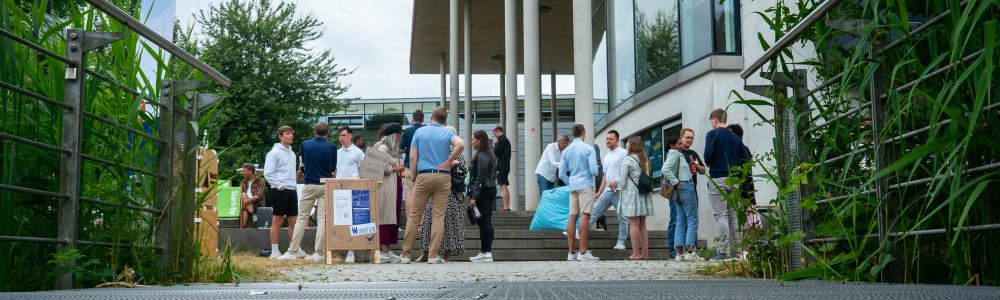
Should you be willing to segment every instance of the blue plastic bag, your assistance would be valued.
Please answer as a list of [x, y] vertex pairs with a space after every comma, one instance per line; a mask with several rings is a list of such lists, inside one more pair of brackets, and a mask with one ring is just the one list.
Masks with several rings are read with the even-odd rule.
[[[544, 191], [541, 196], [539, 203], [530, 226], [530, 230], [556, 230], [561, 231], [565, 230], [567, 221], [569, 216], [569, 188], [565, 186]], [[579, 218], [577, 222], [579, 227]]]

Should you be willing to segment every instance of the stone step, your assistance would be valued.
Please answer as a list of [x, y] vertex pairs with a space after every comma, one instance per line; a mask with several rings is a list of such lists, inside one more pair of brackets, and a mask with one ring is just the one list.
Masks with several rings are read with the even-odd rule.
[[[558, 249], [551, 249], [529, 250], [520, 249], [516, 250], [498, 249], [493, 249], [492, 254], [495, 261], [565, 261], [567, 257], [567, 250], [565, 247]], [[591, 248], [593, 254], [603, 260], [624, 260], [632, 254], [630, 249], [625, 250], [603, 249]], [[467, 248], [464, 254], [452, 256], [451, 261], [456, 262], [462, 261], [467, 262], [469, 257], [475, 256], [479, 253], [478, 249]], [[654, 260], [666, 260], [669, 254], [666, 249], [658, 249], [650, 248], [650, 258]], [[355, 253], [358, 262], [363, 262], [370, 261], [368, 251], [363, 251], [364, 253], [356, 251]], [[419, 251], [415, 250], [411, 252], [411, 259], [415, 259], [421, 255]], [[566, 261], [566, 263], [588, 263], [586, 262], [575, 262]], [[393, 252], [400, 254], [397, 250]]]

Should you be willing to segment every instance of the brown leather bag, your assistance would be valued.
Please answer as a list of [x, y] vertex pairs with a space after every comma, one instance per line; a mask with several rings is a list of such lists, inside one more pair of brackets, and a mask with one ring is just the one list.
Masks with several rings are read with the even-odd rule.
[[[674, 189], [672, 185], [670, 184], [668, 179], [664, 176], [661, 183], [661, 189], [659, 193], [662, 197], [668, 200], [672, 200]], [[683, 154], [682, 157], [678, 159], [676, 168], [679, 173], [679, 164], [681, 159], [684, 159]]]

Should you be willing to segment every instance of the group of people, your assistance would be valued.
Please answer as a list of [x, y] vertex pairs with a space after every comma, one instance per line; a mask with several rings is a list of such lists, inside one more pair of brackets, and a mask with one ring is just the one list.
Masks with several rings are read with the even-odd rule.
[[[619, 213], [619, 233], [614, 249], [625, 250], [625, 240], [630, 238], [632, 251], [629, 260], [649, 260], [647, 217], [653, 216], [652, 188], [640, 188], [640, 176], [651, 176], [652, 163], [645, 151], [642, 139], [637, 136], [629, 137], [625, 147], [620, 147], [620, 134], [614, 129], [606, 133], [605, 142], [609, 152], [598, 162], [598, 150], [582, 141], [586, 131], [581, 123], [572, 127], [574, 139], [571, 144], [565, 135], [547, 146], [536, 169], [536, 176], [541, 190], [553, 189], [558, 183], [570, 189], [569, 212], [566, 228], [568, 251], [567, 260], [588, 261], [600, 260], [587, 247], [590, 227], [613, 205]], [[734, 246], [740, 239], [736, 214], [723, 197], [737, 188], [728, 178], [751, 159], [749, 148], [742, 143], [742, 128], [738, 125], [726, 125], [727, 113], [721, 109], [715, 109], [708, 118], [713, 129], [706, 134], [705, 163], [692, 148], [695, 132], [689, 128], [682, 129], [679, 136], [670, 136], [665, 139], [666, 146], [670, 148], [660, 170], [663, 175], [663, 188], [672, 190], [669, 201], [669, 221], [667, 236], [670, 258], [678, 261], [703, 259], [696, 251], [698, 220], [697, 174], [707, 175], [711, 180], [708, 187], [720, 247], [718, 259], [740, 258], [744, 253]], [[578, 221], [588, 226], [576, 226]], [[595, 181], [600, 183], [595, 191]]]
[[[464, 252], [464, 225], [466, 203], [478, 208], [480, 214], [475, 222], [479, 225], [482, 244], [480, 253], [469, 260], [477, 262], [493, 261], [491, 250], [493, 235], [491, 216], [495, 203], [498, 186], [506, 187], [506, 178], [499, 180], [497, 176], [509, 171], [509, 164], [499, 164], [488, 135], [482, 130], [474, 132], [470, 143], [476, 154], [469, 163], [461, 154], [467, 145], [450, 126], [446, 127], [447, 115], [444, 109], [438, 108], [432, 112], [430, 125], [423, 125], [424, 114], [419, 109], [412, 114], [412, 125], [404, 130], [399, 123], [383, 124], [378, 133], [378, 141], [369, 149], [387, 154], [391, 159], [382, 172], [377, 201], [378, 215], [372, 217], [377, 221], [380, 246], [380, 262], [409, 263], [416, 236], [420, 233], [422, 254], [417, 260], [432, 263], [440, 263]], [[297, 195], [296, 155], [291, 146], [295, 131], [289, 126], [281, 126], [277, 132], [278, 140], [266, 156], [264, 167], [264, 180], [255, 176], [255, 164], [243, 164], [244, 179], [241, 184], [243, 226], [255, 217], [254, 213], [268, 198], [272, 211], [270, 234], [271, 248], [270, 259], [307, 259], [322, 261], [326, 257], [323, 249], [326, 208], [323, 178], [358, 179], [361, 162], [365, 156], [358, 143], [363, 143], [347, 125], [338, 128], [337, 133], [341, 146], [340, 150], [326, 139], [331, 129], [326, 122], [318, 122], [313, 128], [314, 138], [301, 143], [301, 197]], [[314, 207], [317, 226], [314, 251], [311, 256], [299, 247]], [[280, 227], [287, 220], [291, 242], [283, 255], [278, 248]], [[401, 254], [391, 253], [390, 248], [399, 238], [401, 217], [404, 213], [407, 219]], [[355, 263], [354, 251], [347, 251], [343, 258], [346, 263]], [[504, 146], [509, 159], [510, 146], [508, 141]], [[471, 173], [467, 184], [465, 175]]]
[[[469, 142], [475, 153], [470, 161], [461, 155], [467, 144], [451, 126], [445, 126], [447, 114], [443, 107], [432, 111], [430, 125], [423, 125], [423, 111], [413, 111], [411, 126], [404, 130], [399, 123], [389, 123], [379, 129], [377, 142], [370, 148], [392, 157], [380, 180], [377, 219], [382, 262], [409, 263], [417, 234], [421, 237], [419, 262], [441, 263], [465, 252], [464, 225], [467, 205], [478, 210], [474, 222], [479, 226], [481, 243], [480, 253], [469, 260], [476, 262], [491, 262], [494, 232], [491, 219], [498, 192], [503, 202], [502, 212], [510, 209], [509, 180], [511, 146], [502, 126], [495, 126], [496, 146], [484, 130], [475, 131]], [[614, 249], [625, 250], [626, 238], [631, 240], [631, 260], [649, 260], [647, 218], [654, 215], [651, 189], [639, 186], [648, 183], [652, 165], [640, 137], [632, 136], [622, 147], [618, 131], [608, 130], [604, 141], [609, 151], [600, 160], [598, 147], [584, 142], [585, 128], [581, 123], [572, 127], [573, 140], [563, 135], [545, 148], [535, 172], [541, 191], [565, 185], [570, 191], [570, 211], [566, 226], [568, 260], [585, 261], [599, 260], [587, 246], [590, 229], [613, 205], [618, 212], [619, 232]], [[271, 238], [271, 258], [324, 260], [323, 244], [326, 209], [323, 178], [357, 178], [364, 154], [356, 144], [359, 140], [348, 126], [338, 128], [337, 135], [342, 146], [339, 150], [327, 140], [329, 125], [320, 121], [313, 128], [314, 138], [301, 144], [304, 189], [300, 200], [296, 194], [296, 157], [291, 145], [294, 133], [291, 127], [283, 126], [277, 130], [279, 141], [266, 156], [264, 174], [267, 184], [254, 176], [254, 164], [244, 164], [241, 187], [245, 219], [250, 219], [246, 212], [262, 204], [266, 193], [273, 208]], [[702, 260], [696, 250], [698, 219], [697, 174], [707, 175], [711, 181], [708, 186], [722, 258], [736, 257], [742, 253], [732, 245], [739, 240], [735, 214], [723, 196], [737, 188], [725, 179], [751, 159], [749, 151], [742, 141], [742, 127], [726, 124], [726, 111], [717, 108], [708, 117], [713, 129], [706, 134], [705, 161], [692, 149], [695, 133], [687, 127], [679, 135], [665, 138], [668, 151], [662, 165], [663, 187], [674, 191], [668, 200], [670, 215], [667, 236], [671, 260]], [[318, 226], [314, 253], [309, 255], [299, 247], [314, 205]], [[289, 223], [290, 244], [284, 255], [277, 249], [280, 226], [286, 219]], [[407, 217], [401, 255], [390, 252], [390, 248], [399, 238], [401, 216]], [[355, 262], [354, 251], [348, 251], [343, 259], [347, 263]]]

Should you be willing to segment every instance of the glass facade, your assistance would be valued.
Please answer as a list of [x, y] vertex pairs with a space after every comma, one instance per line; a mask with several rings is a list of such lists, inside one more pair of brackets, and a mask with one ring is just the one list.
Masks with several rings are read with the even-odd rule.
[[651, 86], [691, 64], [711, 55], [739, 55], [739, 0], [623, 0], [619, 1], [604, 1], [595, 12], [607, 14], [607, 28], [594, 28], [606, 33], [607, 43], [602, 39], [597, 49], [597, 56], [606, 51], [607, 61], [595, 59], [595, 79], [599, 78], [597, 62], [606, 63], [608, 70], [608, 102], [614, 107], [641, 91]]
[[617, 104], [621, 103], [636, 92], [635, 83], [635, 62], [634, 2], [630, 0], [608, 2], [611, 27], [607, 30], [610, 34], [612, 44], [609, 53], [609, 65], [612, 69], [610, 82], [612, 98], [609, 102]]
[[677, 71], [680, 65], [677, 2], [658, 0], [635, 0], [635, 54], [636, 92], [644, 89]]
[[[425, 122], [431, 112], [440, 104], [436, 101], [418, 102], [408, 99], [374, 99], [370, 100], [357, 101], [343, 110], [323, 119], [331, 124], [348, 125], [357, 128], [376, 129], [384, 123], [393, 122], [411, 123], [412, 112], [417, 109], [421, 109], [425, 114]], [[500, 123], [500, 104], [499, 99], [490, 99], [486, 100], [474, 100], [472, 120], [476, 124], [491, 124]], [[561, 98], [556, 100], [560, 122], [572, 122], [574, 118], [574, 99]], [[594, 107], [595, 121], [607, 113], [609, 107], [604, 99], [595, 99]], [[543, 113], [545, 123], [551, 120], [549, 99], [543, 99], [540, 109]], [[519, 114], [524, 112], [524, 100], [519, 100], [518, 105]], [[463, 110], [465, 103], [460, 103], [460, 118], [465, 119]]]

